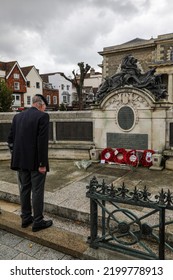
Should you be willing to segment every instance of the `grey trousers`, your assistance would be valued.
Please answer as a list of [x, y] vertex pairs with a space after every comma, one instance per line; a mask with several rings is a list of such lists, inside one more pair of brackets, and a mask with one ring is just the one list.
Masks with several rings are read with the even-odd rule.
[[21, 217], [23, 221], [26, 221], [30, 219], [32, 215], [32, 209], [33, 211], [34, 223], [38, 223], [43, 220], [44, 199], [44, 187], [46, 176], [46, 174], [41, 174], [40, 172], [36, 171], [18, 171], [19, 182], [20, 186], [20, 191], [21, 211]]

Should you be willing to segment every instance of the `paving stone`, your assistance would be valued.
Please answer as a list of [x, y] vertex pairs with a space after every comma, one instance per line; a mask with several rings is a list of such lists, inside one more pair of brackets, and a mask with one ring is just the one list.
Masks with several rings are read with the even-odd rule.
[[26, 239], [24, 239], [14, 248], [17, 249], [19, 251], [20, 251], [30, 256], [34, 256], [42, 247], [42, 246], [31, 241]]
[[62, 253], [55, 250], [51, 249], [47, 247], [43, 247], [33, 256], [36, 258], [40, 260], [59, 260], [64, 259], [62, 258], [66, 255]]
[[19, 253], [18, 255], [13, 258], [13, 260], [37, 260], [37, 258], [31, 256], [24, 253]]
[[[7, 233], [6, 231], [2, 230], [0, 230], [0, 238]], [[1, 241], [0, 243], [1, 245]]]
[[[30, 240], [22, 238], [19, 239], [21, 239], [20, 243], [16, 246], [15, 247], [7, 246], [5, 245], [0, 243], [0, 260], [75, 260], [75, 258], [50, 248], [35, 243], [30, 241]], [[0, 229], [0, 237], [9, 236], [13, 240], [18, 240], [18, 236], [17, 236], [13, 234], [9, 234], [5, 231]], [[7, 239], [6, 238], [1, 240], [4, 241], [5, 239], [5, 244]], [[11, 242], [12, 246], [15, 244]]]
[[68, 255], [63, 255], [65, 256], [61, 259], [64, 260], [78, 260], [72, 256]]
[[6, 245], [12, 247], [16, 247], [16, 245], [18, 245], [22, 240], [22, 238], [18, 236], [16, 236], [10, 233], [5, 233], [7, 234], [3, 234], [0, 238], [0, 243], [4, 245]]
[[19, 251], [9, 246], [3, 245], [4, 244], [0, 245], [0, 260], [11, 260], [19, 254]]

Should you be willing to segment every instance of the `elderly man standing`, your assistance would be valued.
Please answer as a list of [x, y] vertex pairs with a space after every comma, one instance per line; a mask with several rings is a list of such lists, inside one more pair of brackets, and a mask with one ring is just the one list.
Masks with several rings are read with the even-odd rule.
[[8, 139], [8, 145], [11, 151], [12, 156], [11, 159], [11, 169], [18, 172], [20, 187], [21, 213], [22, 223], [22, 227], [25, 228], [32, 224], [32, 231], [35, 232], [49, 227], [53, 224], [52, 220], [44, 220], [43, 214], [44, 202], [44, 188], [47, 170], [49, 172], [48, 153], [49, 120], [49, 113], [44, 112], [48, 104], [46, 99], [43, 95], [37, 94], [32, 98], [32, 107], [25, 111], [15, 115], [12, 124]]

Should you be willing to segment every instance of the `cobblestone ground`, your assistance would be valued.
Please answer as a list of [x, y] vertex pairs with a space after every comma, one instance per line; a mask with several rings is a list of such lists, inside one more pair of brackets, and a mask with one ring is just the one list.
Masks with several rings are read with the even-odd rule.
[[69, 255], [66, 255], [62, 253], [57, 251], [41, 245], [33, 242], [27, 239], [17, 236], [13, 234], [0, 229], [0, 260], [72, 260], [76, 259]]

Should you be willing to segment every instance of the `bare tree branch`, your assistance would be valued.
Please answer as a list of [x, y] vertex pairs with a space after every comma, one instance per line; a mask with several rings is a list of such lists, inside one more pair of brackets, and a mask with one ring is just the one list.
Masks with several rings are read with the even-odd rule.
[[71, 79], [68, 77], [63, 73], [59, 74], [62, 76], [67, 80], [72, 83], [72, 84], [76, 89], [79, 101], [79, 109], [83, 109], [83, 86], [84, 80], [87, 74], [91, 67], [91, 66], [87, 64], [84, 67], [84, 62], [79, 62], [78, 65], [80, 70], [80, 74], [78, 76], [75, 72], [75, 70], [72, 71], [73, 77], [75, 78]]

